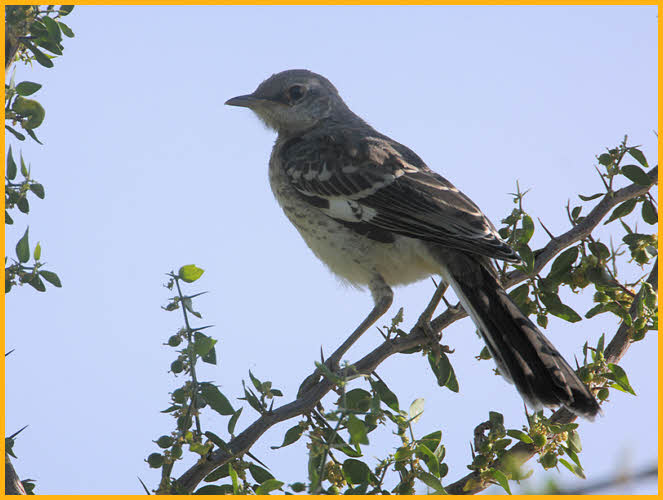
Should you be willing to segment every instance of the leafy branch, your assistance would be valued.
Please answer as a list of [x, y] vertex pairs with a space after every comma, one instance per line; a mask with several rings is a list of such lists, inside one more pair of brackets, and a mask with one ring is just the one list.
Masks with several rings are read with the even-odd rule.
[[[572, 219], [573, 228], [559, 236], [551, 236], [551, 240], [542, 248], [531, 253], [532, 258], [527, 269], [516, 269], [505, 275], [504, 286], [510, 287], [537, 276], [550, 261], [561, 252], [576, 243], [585, 241], [611, 209], [616, 208], [608, 222], [618, 219], [632, 210], [637, 202], [643, 202], [643, 212], [651, 210], [648, 192], [657, 181], [657, 166], [645, 173], [640, 168], [633, 184], [614, 191], [611, 184], [615, 175], [622, 174], [632, 180], [634, 168], [624, 170], [619, 166], [626, 153], [631, 153], [643, 166], [647, 166], [644, 157], [637, 148], [628, 148], [624, 142], [621, 147], [610, 150], [608, 160], [602, 155], [598, 161], [607, 167], [607, 174], [601, 174], [607, 193], [581, 198], [585, 202], [603, 195], [602, 200], [583, 218], [578, 209]], [[262, 411], [260, 417], [227, 443], [209, 453], [176, 480], [170, 492], [191, 493], [206, 476], [243, 454], [248, 453], [252, 445], [273, 425], [297, 416], [311, 413], [325, 395], [338, 386], [338, 376], [331, 373], [309, 387], [293, 401], [277, 408]], [[457, 305], [451, 306], [431, 321], [431, 313], [442, 298], [443, 286], [440, 286], [414, 328], [408, 333], [398, 329], [394, 337], [387, 336], [385, 341], [371, 352], [350, 365], [355, 375], [370, 376], [382, 362], [393, 354], [431, 349], [429, 360], [440, 384], [452, 388], [455, 380], [452, 368], [444, 362], [444, 353], [433, 348], [430, 333], [419, 325], [429, 324], [434, 333], [438, 333], [467, 314]], [[484, 489], [494, 482], [507, 483], [507, 479], [502, 470], [513, 470], [513, 463], [523, 463], [541, 450], [536, 443], [521, 442], [504, 451], [490, 469], [494, 481], [488, 480], [477, 470], [445, 488], [450, 493], [475, 493]], [[605, 360], [613, 364], [621, 358], [633, 339], [633, 324], [624, 318], [620, 328], [605, 350]], [[550, 416], [548, 426], [571, 424], [576, 416], [562, 408]], [[640, 310], [643, 296], [640, 292], [630, 303], [629, 318], [634, 319]], [[646, 283], [653, 291], [657, 289], [657, 260]], [[298, 427], [288, 431], [284, 445], [293, 430], [299, 437], [304, 428]], [[568, 274], [573, 263], [567, 258], [563, 269]], [[527, 240], [534, 228], [526, 227]], [[596, 265], [605, 263], [597, 258]], [[602, 285], [594, 280], [598, 290]], [[548, 306], [549, 312], [555, 313], [552, 307]], [[648, 324], [642, 328], [650, 329], [652, 325]], [[324, 364], [317, 367], [324, 370]], [[514, 231], [517, 225], [511, 224]]]

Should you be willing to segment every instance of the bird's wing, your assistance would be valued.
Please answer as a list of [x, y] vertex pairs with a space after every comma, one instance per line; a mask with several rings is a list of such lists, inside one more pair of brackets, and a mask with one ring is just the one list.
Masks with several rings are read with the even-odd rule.
[[390, 232], [497, 259], [515, 262], [520, 262], [518, 255], [502, 240], [492, 224], [473, 202], [443, 177], [430, 170], [420, 158], [406, 147], [381, 135], [357, 138], [357, 134], [348, 133], [346, 137], [327, 135], [310, 138], [295, 139], [284, 145], [280, 152], [283, 168], [291, 183], [303, 198], [332, 218], [361, 233], [380, 241], [389, 241]]

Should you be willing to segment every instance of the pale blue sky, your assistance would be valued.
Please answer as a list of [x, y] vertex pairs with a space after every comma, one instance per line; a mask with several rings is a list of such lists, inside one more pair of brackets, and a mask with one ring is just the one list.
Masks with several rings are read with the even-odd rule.
[[[412, 148], [431, 166], [469, 195], [496, 224], [511, 210], [516, 179], [527, 190], [526, 208], [557, 235], [568, 228], [564, 207], [569, 198], [600, 191], [594, 155], [618, 143], [626, 133], [656, 164], [657, 92], [656, 7], [77, 7], [66, 21], [76, 33], [53, 69], [18, 67], [16, 78], [45, 84], [36, 96], [47, 108], [46, 122], [36, 131], [46, 146], [11, 142], [32, 164], [34, 176], [46, 186], [46, 199], [6, 230], [9, 254], [28, 223], [32, 241], [42, 241], [43, 257], [61, 277], [64, 288], [40, 294], [30, 289], [15, 289], [7, 298], [6, 349], [17, 349], [7, 360], [7, 434], [29, 423], [16, 445], [18, 474], [36, 479], [39, 493], [142, 493], [136, 475], [155, 488], [159, 475], [142, 461], [157, 447], [150, 441], [171, 430], [173, 419], [158, 412], [169, 405], [169, 392], [179, 385], [167, 371], [174, 352], [161, 344], [182, 325], [180, 314], [161, 311], [168, 297], [164, 273], [193, 262], [207, 271], [191, 291], [211, 291], [195, 302], [218, 341], [219, 366], [202, 365], [201, 378], [219, 383], [236, 408], [249, 369], [282, 390], [289, 401], [319, 355], [320, 345], [329, 354], [372, 307], [369, 294], [341, 287], [299, 238], [274, 201], [267, 182], [267, 161], [275, 135], [246, 110], [222, 106], [227, 98], [249, 92], [273, 72], [304, 67], [329, 77], [351, 108], [379, 130]], [[444, 332], [461, 387], [460, 395], [438, 388], [424, 359], [417, 356], [394, 356], [378, 370], [406, 406], [418, 397], [426, 398], [426, 410], [415, 430], [420, 436], [441, 428], [450, 468], [446, 483], [466, 474], [473, 428], [493, 410], [504, 412], [507, 428], [523, 424], [522, 403], [514, 388], [492, 374], [493, 363], [474, 360], [482, 345], [468, 319]], [[590, 479], [613, 474], [619, 464], [637, 469], [657, 459], [657, 335], [653, 335], [633, 346], [622, 363], [639, 397], [614, 393], [602, 419], [580, 425], [584, 448], [581, 458]], [[290, 482], [306, 478], [305, 439], [283, 450], [271, 451], [295, 420], [269, 430], [253, 451], [281, 479]], [[545, 332], [571, 362], [587, 338], [593, 345], [602, 331], [611, 336], [618, 324], [609, 316], [571, 325], [553, 318]], [[391, 315], [403, 305], [408, 326], [415, 320], [432, 292], [430, 281], [398, 289]], [[380, 342], [375, 329], [364, 336], [347, 358], [353, 361]], [[366, 457], [385, 455], [399, 443], [384, 431]], [[205, 412], [204, 426], [224, 436], [227, 420]], [[256, 413], [246, 407], [237, 427], [241, 430], [254, 420]], [[568, 485], [577, 482], [565, 469], [548, 473]], [[537, 225], [533, 247], [544, 245], [547, 237]], [[591, 305], [591, 290], [576, 309], [584, 313]], [[651, 480], [636, 492], [655, 493]]]

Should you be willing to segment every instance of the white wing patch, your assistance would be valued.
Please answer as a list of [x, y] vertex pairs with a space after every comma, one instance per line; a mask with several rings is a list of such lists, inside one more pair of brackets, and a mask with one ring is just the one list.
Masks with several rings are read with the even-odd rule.
[[377, 211], [372, 208], [364, 206], [357, 202], [349, 199], [337, 198], [328, 199], [329, 207], [321, 210], [329, 216], [333, 218], [350, 222], [368, 222], [377, 215]]

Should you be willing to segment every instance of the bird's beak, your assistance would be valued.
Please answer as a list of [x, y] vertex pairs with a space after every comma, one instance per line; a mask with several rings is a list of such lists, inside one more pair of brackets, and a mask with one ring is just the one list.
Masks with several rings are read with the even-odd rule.
[[263, 99], [256, 97], [251, 94], [243, 95], [231, 98], [224, 103], [227, 105], [234, 106], [251, 108], [263, 101]]

